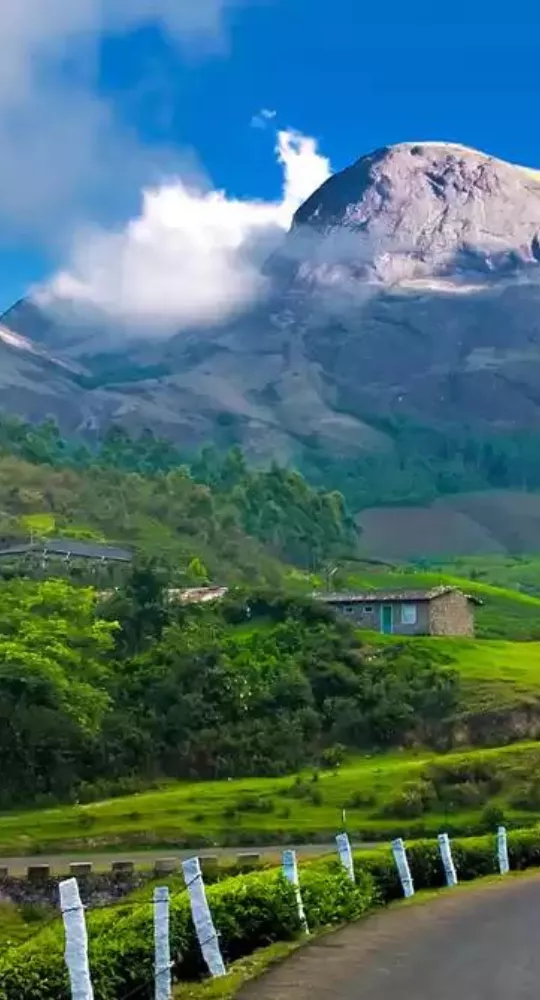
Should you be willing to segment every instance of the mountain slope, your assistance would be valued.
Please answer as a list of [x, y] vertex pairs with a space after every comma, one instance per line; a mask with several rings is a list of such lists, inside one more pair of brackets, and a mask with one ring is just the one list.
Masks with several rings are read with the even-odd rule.
[[128, 341], [121, 347], [93, 325], [83, 326], [45, 316], [36, 303], [20, 302], [2, 318], [5, 325], [48, 351], [83, 368], [86, 375], [69, 374], [69, 390], [47, 375], [45, 400], [41, 384], [18, 401], [18, 411], [33, 416], [53, 411], [64, 421], [103, 424], [116, 420], [136, 428], [148, 424], [190, 446], [211, 436], [225, 443], [240, 441], [255, 455], [295, 458], [313, 443], [335, 456], [392, 448], [392, 440], [378, 427], [377, 418], [397, 413], [431, 424], [466, 424], [499, 430], [540, 427], [540, 174], [450, 143], [406, 143], [373, 152], [327, 182], [298, 210], [291, 231], [267, 266], [272, 291], [268, 299], [238, 321], [211, 331], [184, 333], [164, 343]]

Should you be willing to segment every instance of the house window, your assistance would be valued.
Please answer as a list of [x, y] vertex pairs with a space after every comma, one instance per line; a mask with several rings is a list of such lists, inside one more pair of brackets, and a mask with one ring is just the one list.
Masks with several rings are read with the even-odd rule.
[[363, 609], [365, 613], [369, 614], [373, 613], [373, 606], [371, 605], [364, 605], [364, 607]]
[[401, 607], [401, 624], [406, 625], [416, 625], [417, 621], [417, 608], [416, 604], [403, 604]]

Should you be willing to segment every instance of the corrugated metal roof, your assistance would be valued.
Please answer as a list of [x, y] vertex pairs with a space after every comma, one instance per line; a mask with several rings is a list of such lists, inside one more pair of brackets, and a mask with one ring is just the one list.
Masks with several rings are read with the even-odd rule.
[[204, 603], [219, 600], [225, 596], [228, 591], [228, 587], [204, 587], [202, 588], [174, 589], [169, 589], [169, 598], [184, 604], [199, 603]]
[[[458, 587], [445, 585], [423, 589], [409, 589], [375, 590], [358, 592], [317, 594], [313, 595], [316, 599], [328, 604], [377, 603], [430, 601], [449, 593], [464, 593]], [[482, 604], [478, 598], [467, 594], [467, 598], [475, 603]]]
[[101, 543], [95, 543], [66, 538], [48, 539], [38, 542], [8, 546], [0, 549], [0, 558], [34, 553], [46, 555], [62, 555], [67, 557], [84, 558], [109, 561], [130, 562], [133, 558], [130, 550]]

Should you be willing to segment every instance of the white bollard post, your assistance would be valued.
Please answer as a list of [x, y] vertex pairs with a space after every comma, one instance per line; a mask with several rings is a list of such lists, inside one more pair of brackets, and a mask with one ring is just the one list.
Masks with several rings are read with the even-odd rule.
[[348, 834], [343, 833], [336, 836], [336, 841], [341, 862], [342, 865], [348, 873], [350, 879], [354, 884], [355, 880], [354, 866], [351, 848]]
[[85, 919], [84, 908], [80, 898], [78, 883], [75, 877], [59, 882], [60, 903], [65, 933], [65, 959], [69, 974], [72, 1000], [93, 1000], [93, 993], [88, 960], [88, 944]]
[[508, 874], [510, 870], [506, 828], [503, 826], [499, 826], [497, 836], [497, 849], [500, 873], [504, 875]]
[[182, 866], [185, 882], [189, 894], [193, 921], [203, 956], [210, 972], [213, 977], [218, 977], [226, 975], [226, 971], [222, 956], [218, 937], [207, 900], [199, 859], [193, 858], [183, 862]]
[[455, 887], [458, 881], [455, 866], [453, 860], [450, 841], [447, 833], [443, 833], [438, 836], [439, 847], [446, 879], [447, 887]]
[[283, 853], [282, 864], [283, 876], [290, 882], [294, 888], [296, 897], [299, 919], [304, 932], [309, 935], [309, 930], [304, 910], [299, 881], [296, 853], [294, 850], [285, 850]]
[[415, 891], [411, 874], [404, 842], [402, 838], [398, 838], [392, 842], [392, 849], [401, 884], [405, 898], [409, 898], [415, 895]]
[[170, 1000], [172, 991], [171, 980], [171, 964], [169, 930], [169, 887], [156, 887], [153, 894], [154, 908], [154, 933], [155, 955], [155, 1000]]

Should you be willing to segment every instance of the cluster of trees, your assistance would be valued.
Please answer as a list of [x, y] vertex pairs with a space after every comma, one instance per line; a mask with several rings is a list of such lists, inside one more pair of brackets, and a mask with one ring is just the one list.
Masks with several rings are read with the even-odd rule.
[[[205, 582], [207, 577], [227, 581], [260, 579], [276, 584], [284, 572], [281, 562], [293, 563], [304, 569], [315, 570], [323, 561], [350, 553], [355, 543], [355, 530], [340, 494], [310, 487], [299, 473], [273, 465], [269, 470], [248, 469], [242, 452], [237, 447], [221, 457], [213, 449], [205, 449], [189, 467], [172, 444], [145, 432], [135, 439], [119, 428], [112, 428], [92, 451], [86, 445], [64, 439], [53, 420], [34, 426], [12, 418], [0, 418], [0, 537], [21, 534], [22, 518], [53, 514], [55, 532], [113, 539], [131, 544], [145, 555], [158, 558], [177, 573], [176, 582]], [[195, 564], [203, 572], [192, 572]]]
[[125, 588], [100, 604], [95, 592], [60, 581], [11, 581], [0, 586], [0, 805], [71, 798], [139, 785], [160, 777], [213, 777], [281, 773], [317, 763], [325, 751], [342, 747], [370, 749], [402, 744], [411, 737], [433, 744], [455, 710], [458, 693], [456, 674], [443, 662], [421, 650], [362, 648], [348, 622], [335, 620], [325, 607], [304, 599], [233, 591], [227, 599], [212, 606], [178, 606], [170, 603], [162, 581], [150, 567], [135, 568]]
[[353, 509], [387, 504], [428, 503], [442, 495], [495, 488], [502, 489], [540, 490], [540, 434], [531, 431], [483, 432], [477, 428], [425, 426], [403, 417], [396, 416], [369, 421], [389, 436], [389, 450], [362, 455], [354, 459], [337, 459], [322, 451], [312, 442], [306, 450], [302, 468], [309, 480], [315, 484], [330, 483], [342, 492]]

